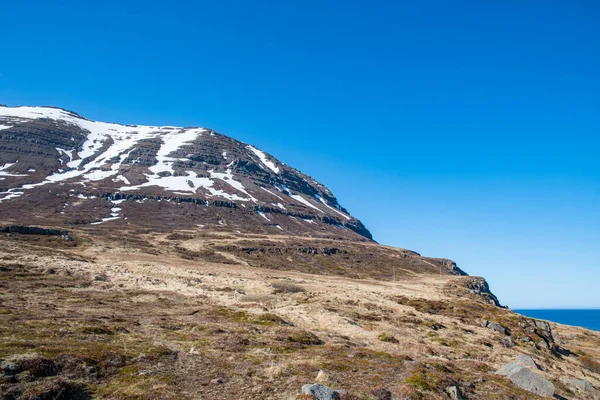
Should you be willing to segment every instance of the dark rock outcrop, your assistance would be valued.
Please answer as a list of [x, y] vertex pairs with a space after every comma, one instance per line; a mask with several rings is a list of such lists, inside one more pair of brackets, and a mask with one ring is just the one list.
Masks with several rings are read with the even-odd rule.
[[484, 278], [478, 277], [471, 277], [469, 282], [467, 286], [470, 292], [477, 295], [482, 296], [488, 303], [493, 304], [499, 307], [503, 307], [502, 306], [497, 298], [491, 291], [488, 284]]

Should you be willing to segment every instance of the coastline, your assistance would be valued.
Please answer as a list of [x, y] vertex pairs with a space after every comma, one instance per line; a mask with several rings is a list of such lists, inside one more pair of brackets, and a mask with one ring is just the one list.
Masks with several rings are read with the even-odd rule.
[[600, 309], [513, 309], [514, 312], [528, 317], [549, 321], [550, 322], [584, 328], [596, 331], [600, 331]]

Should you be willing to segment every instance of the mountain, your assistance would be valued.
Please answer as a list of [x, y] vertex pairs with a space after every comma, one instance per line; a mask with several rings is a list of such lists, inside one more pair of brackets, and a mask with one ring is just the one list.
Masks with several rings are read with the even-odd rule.
[[257, 148], [206, 128], [189, 127], [125, 125], [92, 121], [70, 111], [49, 107], [2, 107], [0, 113], [0, 208], [11, 222], [77, 225], [104, 224], [115, 227], [125, 224], [164, 229], [192, 227], [220, 227], [225, 230], [264, 233], [282, 232], [295, 235], [372, 240], [371, 233], [341, 205], [329, 189], [312, 178], [285, 164]]
[[325, 186], [256, 148], [205, 128], [131, 126], [91, 121], [75, 113], [51, 107], [0, 107], [0, 400], [88, 399], [117, 400], [276, 399], [402, 400], [409, 399], [599, 399], [600, 378], [600, 333], [521, 316], [500, 305], [484, 278], [466, 275], [452, 260], [422, 256], [414, 251], [377, 244], [363, 224], [349, 213]]

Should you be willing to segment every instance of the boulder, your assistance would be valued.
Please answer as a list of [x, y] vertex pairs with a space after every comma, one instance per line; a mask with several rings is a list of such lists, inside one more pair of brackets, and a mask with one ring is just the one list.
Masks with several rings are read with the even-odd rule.
[[521, 354], [512, 361], [499, 369], [496, 373], [500, 375], [506, 376], [517, 386], [532, 393], [542, 396], [553, 396], [555, 391], [554, 385], [548, 380], [534, 371], [536, 371], [540, 369], [531, 356]]
[[496, 373], [505, 376], [509, 376], [523, 367], [528, 368], [532, 370], [539, 370], [539, 366], [535, 362], [531, 356], [523, 354], [520, 354], [512, 361], [500, 368]]
[[509, 335], [509, 330], [503, 326], [495, 322], [485, 320], [480, 323], [481, 327], [482, 326], [500, 333], [504, 335]]
[[303, 394], [309, 394], [313, 396], [314, 400], [339, 400], [340, 397], [339, 392], [327, 386], [320, 384], [307, 384], [302, 387], [301, 392]]
[[551, 382], [540, 375], [531, 371], [531, 370], [525, 367], [520, 367], [520, 368], [509, 376], [509, 377], [513, 384], [525, 390], [540, 396], [553, 396], [555, 392], [555, 387]]
[[571, 378], [564, 381], [569, 386], [577, 390], [578, 391], [592, 396], [592, 398], [596, 398], [600, 399], [600, 391], [595, 388], [589, 381], [579, 379]]

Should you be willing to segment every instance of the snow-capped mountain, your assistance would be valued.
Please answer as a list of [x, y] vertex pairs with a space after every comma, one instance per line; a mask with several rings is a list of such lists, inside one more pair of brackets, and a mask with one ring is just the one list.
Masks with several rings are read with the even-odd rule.
[[369, 231], [340, 205], [331, 191], [315, 180], [284, 164], [261, 150], [206, 128], [189, 127], [125, 125], [92, 121], [72, 112], [52, 107], [0, 107], [0, 223], [21, 223], [118, 226], [124, 224], [159, 228], [180, 227], [201, 228], [213, 227], [225, 230], [255, 233], [282, 233], [330, 237], [371, 238]]

